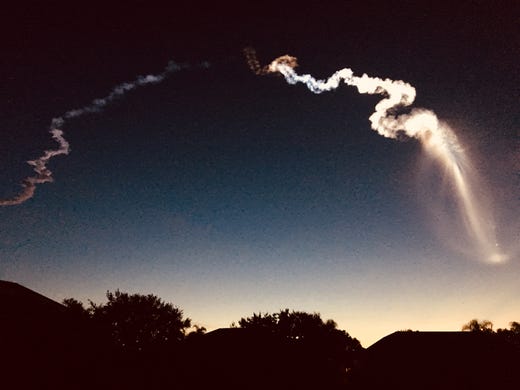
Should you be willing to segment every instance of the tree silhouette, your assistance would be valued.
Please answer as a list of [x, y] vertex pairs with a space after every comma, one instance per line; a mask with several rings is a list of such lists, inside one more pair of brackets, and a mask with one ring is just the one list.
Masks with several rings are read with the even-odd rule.
[[94, 321], [108, 333], [109, 338], [114, 346], [121, 350], [129, 352], [140, 352], [173, 345], [184, 339], [186, 329], [191, 326], [191, 320], [183, 317], [183, 312], [170, 303], [166, 303], [156, 296], [152, 294], [145, 295], [124, 293], [117, 290], [113, 292], [107, 291], [106, 295], [108, 302], [101, 305], [97, 305], [91, 302], [89, 310]]
[[205, 335], [207, 330], [205, 327], [196, 325], [193, 325], [194, 330], [193, 330], [186, 335], [185, 339], [188, 340], [192, 341], [193, 340], [199, 339]]
[[497, 331], [497, 335], [512, 345], [519, 350], [520, 350], [520, 323], [519, 323], [515, 321], [509, 323], [510, 327], [509, 329], [498, 329]]
[[62, 303], [67, 309], [67, 311], [72, 318], [81, 320], [85, 320], [90, 318], [90, 314], [89, 310], [84, 307], [83, 303], [73, 298], [67, 298], [62, 301]]
[[353, 338], [346, 332], [337, 328], [337, 324], [332, 320], [323, 321], [319, 313], [309, 313], [298, 311], [289, 311], [289, 308], [273, 314], [265, 313], [254, 314], [250, 317], [240, 319], [238, 324], [241, 328], [252, 329], [271, 333], [286, 340], [294, 345], [299, 346], [311, 351], [316, 356], [325, 361], [330, 361], [339, 366], [344, 370], [352, 366], [354, 362], [363, 350], [363, 348], [357, 339]]
[[520, 335], [520, 323], [515, 321], [511, 322], [510, 323], [510, 331], [515, 334]]
[[472, 320], [462, 326], [462, 331], [481, 332], [492, 333], [493, 331], [493, 324], [491, 321], [485, 320], [480, 321], [477, 319], [472, 319]]
[[[94, 353], [96, 365], [91, 377], [96, 384], [88, 388], [109, 388], [142, 389], [179, 388], [179, 376], [182, 371], [181, 364], [186, 351], [181, 342], [185, 339], [186, 330], [191, 326], [191, 319], [182, 317], [184, 312], [171, 304], [164, 302], [154, 294], [129, 294], [117, 290], [114, 292], [106, 291], [107, 302], [103, 304], [95, 304], [91, 300], [88, 309], [78, 300], [71, 298], [62, 301], [71, 319], [75, 319], [84, 331], [84, 337]], [[196, 326], [192, 337], [201, 336], [206, 329]]]

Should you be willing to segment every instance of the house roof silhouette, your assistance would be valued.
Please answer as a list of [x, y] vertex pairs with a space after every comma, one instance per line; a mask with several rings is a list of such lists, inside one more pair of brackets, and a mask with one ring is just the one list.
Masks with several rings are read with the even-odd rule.
[[[193, 389], [206, 389], [219, 384], [228, 389], [305, 388], [321, 388], [353, 390], [435, 390], [520, 389], [520, 350], [496, 334], [483, 332], [395, 332], [383, 338], [368, 348], [357, 366], [348, 373], [348, 386], [344, 387], [342, 381], [330, 382], [331, 372], [321, 357], [311, 349], [299, 348], [272, 334], [249, 329], [229, 328], [210, 332], [195, 339], [184, 357], [187, 382]], [[5, 388], [83, 388], [99, 388], [83, 381], [82, 371], [88, 366], [94, 371], [102, 367], [99, 354], [83, 326], [70, 317], [65, 306], [16, 283], [0, 280], [0, 343], [3, 361], [3, 384], [12, 385]]]
[[80, 322], [70, 316], [66, 307], [36, 292], [16, 283], [2, 280], [0, 284], [0, 342], [2, 369], [1, 385], [7, 389], [44, 389], [48, 388], [59, 389], [88, 389], [88, 383], [82, 375], [83, 370], [87, 367], [92, 367], [93, 355], [89, 347], [91, 339], [86, 338], [86, 330]]
[[345, 376], [345, 370], [339, 371], [335, 364], [329, 360], [310, 345], [303, 343], [296, 342], [262, 329], [238, 328], [221, 328], [208, 333], [197, 339], [198, 345], [194, 348], [190, 348], [191, 357], [187, 361], [191, 362], [186, 371], [191, 370], [189, 384], [192, 389], [224, 388], [229, 390], [248, 389], [253, 390], [268, 389], [276, 390], [287, 389], [343, 389], [342, 382]]
[[28, 317], [34, 320], [41, 319], [49, 319], [56, 315], [61, 316], [65, 314], [66, 308], [62, 305], [36, 292], [17, 283], [8, 281], [0, 280], [0, 306], [2, 309], [0, 312], [0, 319], [3, 321], [17, 321]]
[[493, 333], [481, 332], [435, 332], [401, 331], [386, 336], [368, 348], [363, 360], [351, 374], [352, 389], [445, 389], [483, 389], [520, 388], [520, 372], [517, 367], [520, 360], [519, 351]]

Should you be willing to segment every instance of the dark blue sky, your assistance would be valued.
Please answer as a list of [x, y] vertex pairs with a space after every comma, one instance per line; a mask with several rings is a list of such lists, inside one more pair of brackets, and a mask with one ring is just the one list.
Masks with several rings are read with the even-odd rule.
[[[502, 7], [463, 1], [446, 8], [411, 3], [345, 2], [340, 6], [234, 8], [225, 6], [210, 9], [194, 6], [177, 9], [154, 8], [144, 4], [116, 7], [43, 5], [22, 7], [5, 13], [2, 28], [4, 51], [0, 64], [3, 77], [0, 143], [0, 188], [3, 198], [16, 194], [20, 179], [31, 173], [26, 161], [55, 146], [47, 131], [52, 118], [107, 95], [114, 86], [142, 75], [160, 73], [169, 60], [194, 64], [209, 60], [210, 69], [193, 68], [175, 73], [160, 84], [135, 89], [99, 113], [68, 120], [63, 129], [71, 146], [70, 156], [58, 156], [49, 163], [56, 182], [39, 186], [34, 197], [20, 206], [0, 208], [0, 278], [19, 282], [57, 300], [68, 297], [101, 301], [106, 290], [119, 288], [133, 292], [155, 293], [181, 307], [195, 322], [210, 328], [225, 326], [253, 312], [290, 308], [320, 312], [360, 339], [365, 346], [395, 329], [456, 329], [473, 317], [486, 317], [501, 326], [518, 319], [519, 236], [518, 127], [518, 35], [513, 19], [513, 2]], [[370, 129], [368, 118], [379, 97], [362, 95], [347, 87], [317, 96], [300, 86], [290, 86], [279, 76], [254, 76], [243, 59], [242, 48], [253, 45], [264, 64], [285, 53], [299, 57], [300, 70], [322, 78], [345, 66], [370, 75], [406, 80], [417, 88], [416, 106], [430, 108], [451, 125], [463, 142], [490, 194], [501, 245], [512, 253], [508, 263], [492, 267], [454, 248], [446, 231], [439, 233], [427, 199], [442, 187], [442, 172], [425, 168], [421, 146], [415, 140], [404, 142], [383, 138]]]

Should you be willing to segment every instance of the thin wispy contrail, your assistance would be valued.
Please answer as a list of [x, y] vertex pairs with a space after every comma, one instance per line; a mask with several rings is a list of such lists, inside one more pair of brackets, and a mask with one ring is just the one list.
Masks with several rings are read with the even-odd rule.
[[[50, 131], [54, 140], [58, 143], [58, 147], [54, 149], [45, 150], [41, 156], [34, 160], [26, 161], [29, 165], [33, 166], [33, 170], [36, 175], [26, 177], [21, 183], [22, 191], [14, 197], [7, 199], [0, 199], [0, 206], [7, 206], [18, 205], [33, 197], [36, 189], [37, 185], [53, 181], [52, 171], [46, 166], [52, 158], [59, 155], [67, 155], [70, 151], [70, 146], [68, 142], [64, 137], [64, 133], [61, 129], [65, 124], [67, 120], [79, 117], [88, 113], [94, 113], [99, 112], [106, 106], [116, 99], [121, 97], [130, 91], [139, 87], [151, 84], [156, 84], [161, 82], [169, 75], [182, 69], [190, 68], [190, 66], [185, 64], [178, 64], [171, 60], [161, 73], [153, 75], [138, 76], [133, 82], [126, 82], [115, 86], [107, 96], [95, 99], [89, 104], [80, 108], [69, 110], [62, 115], [51, 120]], [[210, 67], [208, 62], [202, 62], [198, 66], [204, 68]]]

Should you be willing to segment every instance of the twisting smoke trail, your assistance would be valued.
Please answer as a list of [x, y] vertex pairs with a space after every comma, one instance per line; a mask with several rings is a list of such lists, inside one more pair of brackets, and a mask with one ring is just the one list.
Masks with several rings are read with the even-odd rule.
[[59, 144], [59, 148], [50, 150], [45, 150], [42, 156], [35, 160], [26, 161], [28, 164], [33, 166], [33, 170], [36, 172], [36, 176], [30, 176], [24, 179], [21, 185], [23, 189], [19, 194], [12, 198], [8, 199], [0, 200], [0, 206], [7, 206], [18, 205], [33, 197], [37, 185], [53, 181], [52, 173], [46, 166], [50, 159], [58, 155], [64, 154], [68, 154], [70, 150], [68, 141], [63, 136], [63, 131], [51, 125], [50, 133], [52, 134], [52, 138]]
[[[27, 161], [28, 164], [32, 166], [36, 175], [25, 178], [21, 183], [22, 191], [17, 195], [9, 199], [0, 199], [0, 206], [7, 206], [18, 205], [33, 197], [37, 185], [53, 181], [52, 171], [47, 168], [48, 162], [54, 157], [60, 155], [67, 155], [70, 151], [70, 147], [67, 141], [63, 136], [64, 132], [60, 129], [68, 119], [76, 118], [88, 113], [95, 113], [100, 111], [106, 106], [116, 99], [121, 97], [133, 89], [150, 84], [156, 84], [162, 82], [169, 74], [188, 67], [187, 65], [183, 65], [170, 61], [163, 71], [156, 75], [138, 76], [136, 80], [120, 84], [113, 88], [111, 92], [105, 97], [94, 99], [90, 104], [80, 108], [67, 111], [61, 116], [52, 119], [50, 129], [53, 139], [59, 144], [56, 149], [45, 150], [42, 156], [34, 160]], [[199, 65], [204, 68], [209, 67], [209, 63], [203, 62]]]
[[338, 88], [342, 82], [350, 86], [355, 86], [361, 94], [377, 94], [385, 96], [375, 107], [375, 111], [369, 118], [372, 128], [382, 136], [396, 139], [402, 131], [408, 136], [420, 140], [426, 151], [444, 166], [456, 190], [460, 212], [470, 238], [474, 240], [487, 261], [497, 263], [507, 260], [507, 256], [499, 252], [490, 216], [474, 194], [470, 178], [472, 174], [467, 157], [456, 136], [450, 128], [439, 120], [433, 111], [415, 108], [406, 114], [396, 115], [396, 108], [410, 106], [414, 101], [416, 94], [415, 88], [404, 81], [378, 78], [366, 75], [356, 76], [350, 68], [341, 69], [325, 80], [318, 80], [308, 74], [298, 75], [294, 69], [297, 65], [297, 58], [286, 55], [277, 58], [267, 66], [261, 67], [252, 48], [244, 50], [249, 65], [256, 74], [281, 73], [289, 84], [304, 83], [310, 91], [317, 94]]
[[[258, 75], [264, 75], [275, 72], [270, 68], [270, 65], [264, 66], [262, 67], [257, 57], [255, 49], [246, 46], [243, 50], [248, 65], [253, 72]], [[298, 66], [296, 57], [285, 55], [284, 56], [278, 57], [275, 61], [278, 63], [287, 65], [293, 68]]]

